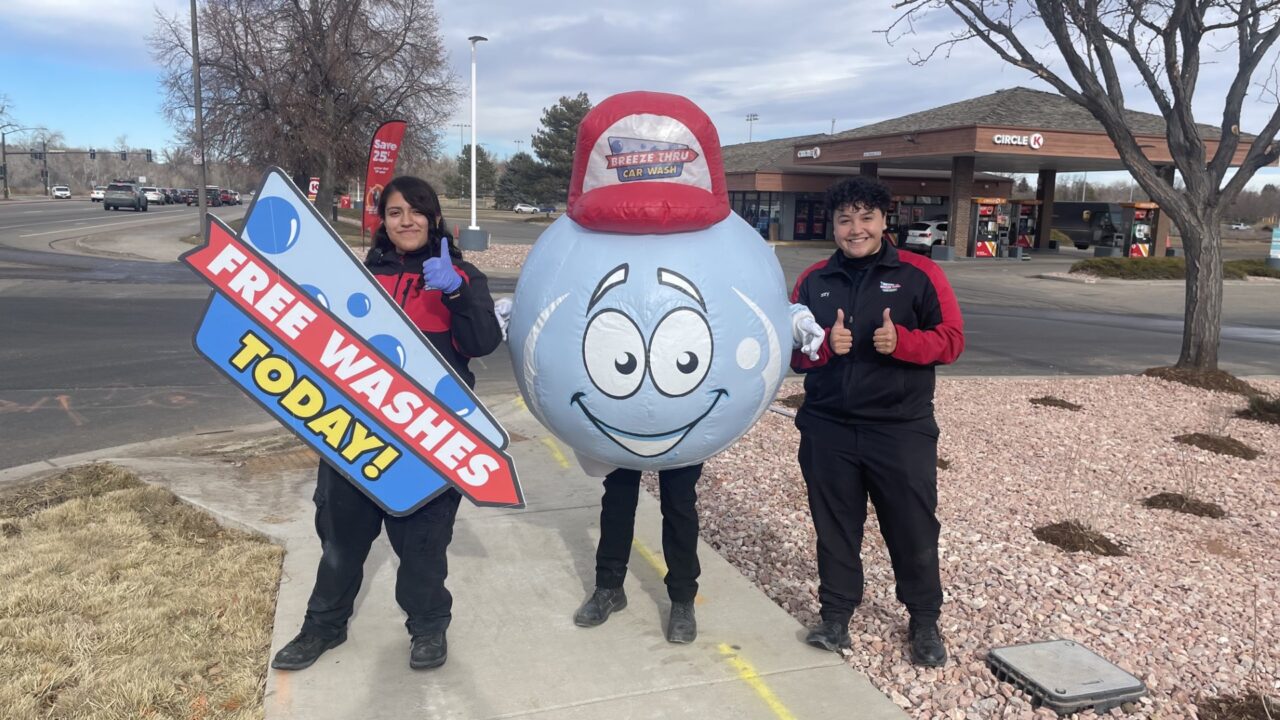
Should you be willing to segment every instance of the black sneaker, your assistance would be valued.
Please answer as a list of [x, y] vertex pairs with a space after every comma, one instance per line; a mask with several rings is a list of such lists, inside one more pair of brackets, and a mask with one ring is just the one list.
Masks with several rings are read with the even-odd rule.
[[447, 660], [447, 644], [445, 632], [412, 637], [410, 656], [410, 668], [415, 669], [428, 669], [442, 666]]
[[304, 632], [299, 633], [296, 637], [278, 651], [271, 662], [271, 666], [276, 669], [293, 671], [305, 669], [315, 663], [324, 652], [341, 644], [348, 638], [344, 630], [341, 634], [331, 639], [326, 639]]
[[848, 621], [823, 620], [817, 625], [811, 628], [805, 639], [806, 643], [817, 648], [833, 652], [837, 652], [842, 649], [847, 649], [851, 647], [851, 641], [848, 630]]
[[940, 667], [946, 664], [947, 656], [944, 642], [936, 621], [917, 621], [913, 619], [909, 624], [909, 634], [908, 638], [911, 662], [917, 665], [929, 667]]
[[596, 587], [592, 594], [580, 607], [574, 614], [574, 623], [580, 627], [593, 627], [603, 624], [612, 612], [619, 611], [627, 607], [627, 601], [624, 590], [620, 588], [604, 588]]
[[682, 644], [690, 643], [696, 638], [697, 632], [696, 620], [692, 601], [686, 602], [673, 602], [666, 631], [666, 638], [668, 642]]

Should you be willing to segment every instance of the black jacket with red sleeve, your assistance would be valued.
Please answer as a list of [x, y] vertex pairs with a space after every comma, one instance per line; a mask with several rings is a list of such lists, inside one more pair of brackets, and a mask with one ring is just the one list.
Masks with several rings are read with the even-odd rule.
[[[839, 249], [828, 259], [810, 266], [799, 276], [790, 300], [809, 307], [818, 323], [829, 332], [816, 362], [798, 350], [792, 353], [792, 369], [805, 375], [805, 400], [797, 415], [798, 427], [810, 419], [845, 424], [900, 422], [932, 417], [936, 365], [953, 363], [964, 349], [963, 319], [955, 296], [943, 271], [931, 260], [884, 243], [875, 261], [868, 266], [860, 283], [855, 283]], [[880, 354], [873, 345], [873, 333], [883, 325], [883, 312], [887, 307], [897, 330], [897, 347], [891, 355]], [[844, 310], [845, 324], [852, 331], [853, 345], [849, 353], [837, 356], [830, 348], [830, 331], [840, 308]]]
[[464, 281], [453, 295], [444, 297], [440, 290], [426, 289], [423, 277], [423, 263], [432, 256], [425, 248], [402, 255], [394, 250], [385, 250], [375, 247], [368, 254], [365, 265], [387, 292], [469, 387], [474, 388], [475, 378], [468, 366], [471, 358], [484, 356], [493, 352], [502, 341], [501, 330], [494, 312], [494, 303], [488, 288], [486, 276], [473, 265], [462, 260], [454, 260], [454, 266]]

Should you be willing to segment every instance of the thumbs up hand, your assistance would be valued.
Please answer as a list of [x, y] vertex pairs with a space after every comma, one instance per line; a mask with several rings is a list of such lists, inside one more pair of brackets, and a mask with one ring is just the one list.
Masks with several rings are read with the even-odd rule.
[[843, 309], [838, 309], [835, 323], [831, 329], [829, 335], [829, 343], [833, 352], [838, 355], [843, 355], [848, 353], [851, 349], [853, 340], [851, 331], [845, 324]]
[[873, 335], [873, 343], [877, 352], [887, 355], [891, 355], [896, 350], [897, 342], [897, 334], [896, 327], [891, 318], [890, 308], [885, 308], [883, 312], [883, 325], [875, 331]]
[[456, 291], [462, 285], [462, 278], [454, 267], [449, 252], [449, 236], [442, 236], [440, 242], [440, 251], [439, 256], [430, 258], [423, 263], [423, 278], [428, 289], [437, 289], [447, 295]]

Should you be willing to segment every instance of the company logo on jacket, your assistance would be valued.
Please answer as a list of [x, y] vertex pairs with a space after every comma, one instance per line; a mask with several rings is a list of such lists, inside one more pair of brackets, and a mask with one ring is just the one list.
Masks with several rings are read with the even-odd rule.
[[884, 293], [892, 293], [897, 291], [901, 288], [901, 284], [882, 281], [880, 283], [880, 290]]

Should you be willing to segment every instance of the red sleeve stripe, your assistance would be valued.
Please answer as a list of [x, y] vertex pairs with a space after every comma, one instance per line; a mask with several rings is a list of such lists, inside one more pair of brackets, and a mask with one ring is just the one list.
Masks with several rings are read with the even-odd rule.
[[790, 297], [791, 303], [799, 302], [798, 298], [800, 288], [811, 273], [827, 264], [830, 260], [822, 260], [812, 265], [802, 272], [796, 282]]
[[964, 350], [963, 320], [958, 302], [945, 274], [937, 264], [929, 259], [909, 253], [899, 253], [900, 261], [922, 271], [934, 288], [942, 318], [941, 322], [934, 327], [911, 330], [898, 326], [898, 345], [892, 356], [898, 359], [920, 365], [949, 364], [955, 361]]

